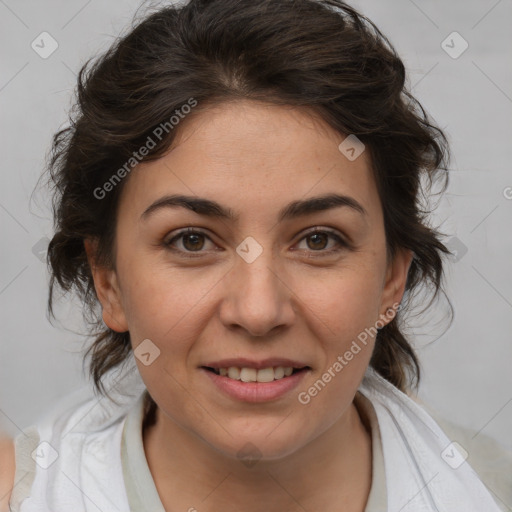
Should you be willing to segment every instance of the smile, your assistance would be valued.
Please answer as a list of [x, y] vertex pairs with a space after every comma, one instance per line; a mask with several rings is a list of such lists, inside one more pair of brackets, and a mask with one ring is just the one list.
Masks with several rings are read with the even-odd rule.
[[232, 366], [224, 368], [216, 368], [204, 367], [208, 370], [213, 372], [218, 375], [226, 377], [230, 379], [246, 382], [254, 382], [265, 383], [291, 376], [295, 372], [300, 371], [306, 368], [295, 368], [288, 366], [282, 366], [270, 367], [259, 369], [248, 367], [241, 367]]
[[217, 391], [222, 394], [238, 401], [249, 402], [267, 402], [283, 398], [299, 386], [312, 369], [308, 366], [264, 366], [257, 368], [245, 366], [220, 365], [215, 367], [211, 366], [202, 366], [200, 369]]

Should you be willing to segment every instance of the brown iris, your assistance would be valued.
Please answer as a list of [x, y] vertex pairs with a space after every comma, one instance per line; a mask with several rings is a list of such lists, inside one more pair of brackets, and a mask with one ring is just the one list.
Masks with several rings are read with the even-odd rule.
[[[204, 243], [204, 235], [195, 233], [196, 234], [186, 234], [182, 236], [183, 240], [183, 246], [188, 250], [194, 251], [199, 250], [203, 247]], [[191, 244], [188, 244], [187, 241], [191, 241]], [[202, 238], [202, 244], [200, 242]]]
[[[313, 249], [321, 249], [325, 248], [325, 243], [326, 243], [328, 239], [328, 235], [324, 233], [315, 233], [307, 237], [308, 241], [308, 246]], [[313, 239], [317, 241], [317, 243], [320, 239], [320, 245], [322, 245], [322, 238], [324, 243], [322, 247], [311, 247], [311, 244], [309, 244], [309, 240], [310, 240]], [[312, 243], [315, 244], [315, 241]]]

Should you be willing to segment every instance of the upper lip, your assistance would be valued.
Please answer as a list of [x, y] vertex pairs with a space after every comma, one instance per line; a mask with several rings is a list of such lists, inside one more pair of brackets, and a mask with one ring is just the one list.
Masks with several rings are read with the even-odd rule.
[[201, 366], [217, 369], [233, 367], [250, 368], [260, 369], [272, 367], [287, 367], [298, 368], [309, 367], [306, 364], [299, 361], [286, 358], [269, 358], [262, 360], [257, 360], [246, 358], [231, 358], [229, 359], [224, 359], [207, 363]]

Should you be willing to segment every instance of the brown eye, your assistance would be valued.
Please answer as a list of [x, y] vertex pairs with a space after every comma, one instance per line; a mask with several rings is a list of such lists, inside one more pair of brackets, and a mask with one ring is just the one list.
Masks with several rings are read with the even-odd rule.
[[309, 248], [313, 249], [314, 250], [325, 249], [327, 243], [329, 238], [329, 236], [324, 233], [315, 233], [305, 238], [313, 242], [310, 244], [308, 243]]
[[[336, 252], [349, 247], [349, 245], [341, 236], [334, 232], [329, 230], [320, 230], [316, 230], [311, 232], [301, 239], [299, 245], [304, 241], [306, 241], [306, 247], [298, 247], [301, 249], [307, 251], [321, 253], [318, 255], [335, 253]], [[331, 240], [335, 243], [330, 243]]]
[[173, 237], [163, 243], [168, 248], [178, 253], [182, 253], [184, 255], [195, 252], [200, 254], [204, 252], [209, 248], [204, 246], [207, 245], [207, 241], [210, 241], [211, 245], [214, 246], [209, 237], [203, 232], [190, 228], [186, 230], [183, 230]]
[[182, 236], [183, 241], [183, 245], [187, 250], [194, 251], [199, 250], [203, 247], [204, 243], [204, 235], [200, 234], [186, 234]]

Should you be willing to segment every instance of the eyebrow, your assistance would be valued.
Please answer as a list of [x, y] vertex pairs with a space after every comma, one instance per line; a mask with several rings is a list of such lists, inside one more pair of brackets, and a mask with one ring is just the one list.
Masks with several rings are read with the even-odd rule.
[[[195, 196], [179, 195], [167, 195], [153, 202], [142, 214], [140, 220], [146, 221], [152, 214], [162, 209], [183, 207], [195, 212], [195, 213], [209, 217], [223, 219], [237, 222], [239, 216], [232, 209], [225, 207], [214, 201], [208, 199]], [[339, 207], [347, 207], [366, 217], [367, 213], [361, 204], [353, 198], [349, 196], [336, 194], [328, 194], [301, 200], [293, 201], [287, 205], [279, 212], [278, 221], [290, 220], [299, 217]]]

